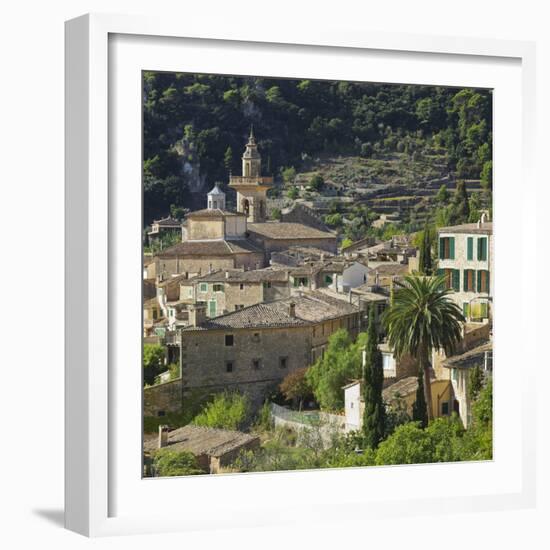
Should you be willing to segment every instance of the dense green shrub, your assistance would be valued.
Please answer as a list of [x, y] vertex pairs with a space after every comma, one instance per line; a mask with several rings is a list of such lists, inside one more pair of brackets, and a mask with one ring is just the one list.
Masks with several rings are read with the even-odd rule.
[[161, 477], [170, 476], [196, 475], [205, 473], [199, 467], [196, 458], [192, 453], [183, 451], [175, 451], [168, 448], [163, 448], [156, 451], [153, 458], [153, 466], [157, 475]]
[[246, 395], [235, 392], [229, 392], [227, 391], [216, 395], [193, 420], [193, 424], [212, 428], [219, 428], [231, 430], [238, 430], [243, 428], [250, 419], [250, 402]]
[[155, 383], [155, 379], [164, 369], [165, 351], [162, 345], [156, 344], [143, 344], [143, 379], [145, 385], [152, 385]]
[[344, 403], [344, 393], [342, 387], [353, 378], [357, 378], [361, 371], [361, 355], [359, 347], [364, 340], [358, 338], [358, 343], [354, 344], [345, 329], [339, 329], [329, 337], [328, 344], [323, 357], [317, 360], [315, 364], [309, 368], [306, 374], [306, 379], [313, 392], [316, 400], [323, 409], [330, 410], [342, 410]]

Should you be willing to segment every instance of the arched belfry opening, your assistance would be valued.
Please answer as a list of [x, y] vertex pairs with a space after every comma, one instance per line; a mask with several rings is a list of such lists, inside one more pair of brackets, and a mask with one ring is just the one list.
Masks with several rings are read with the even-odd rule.
[[265, 177], [261, 175], [261, 158], [252, 126], [248, 138], [242, 158], [242, 176], [230, 176], [230, 182], [229, 186], [237, 191], [237, 207], [238, 211], [245, 214], [248, 222], [265, 222], [266, 210], [267, 191], [271, 186], [273, 179], [272, 177]]

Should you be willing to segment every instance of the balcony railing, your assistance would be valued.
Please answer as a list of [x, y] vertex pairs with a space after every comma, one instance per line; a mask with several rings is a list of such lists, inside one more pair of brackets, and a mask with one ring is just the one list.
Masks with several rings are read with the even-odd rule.
[[263, 176], [230, 176], [230, 185], [236, 184], [237, 185], [254, 185], [273, 184], [273, 177]]

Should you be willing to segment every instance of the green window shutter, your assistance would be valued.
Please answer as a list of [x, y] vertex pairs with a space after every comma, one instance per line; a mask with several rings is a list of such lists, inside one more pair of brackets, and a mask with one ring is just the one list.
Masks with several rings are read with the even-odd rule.
[[490, 289], [490, 275], [489, 271], [486, 271], [486, 291], [489, 295]]
[[440, 238], [439, 243], [439, 257], [440, 259], [444, 259], [444, 238]]
[[455, 239], [454, 237], [450, 237], [449, 240], [449, 259], [455, 260]]
[[452, 271], [452, 285], [454, 290], [458, 292], [459, 290], [460, 292], [460, 270], [457, 269]]
[[485, 237], [479, 237], [477, 243], [477, 249], [478, 247], [477, 255], [477, 259], [481, 261], [485, 261], [487, 258], [487, 238]]
[[485, 302], [480, 304], [481, 306], [481, 318], [483, 319], [488, 317], [488, 304]]
[[467, 260], [473, 260], [473, 237], [468, 237], [467, 240]]
[[463, 303], [463, 314], [465, 318], [469, 318], [470, 309], [470, 305], [468, 302], [464, 302], [466, 303]]
[[467, 291], [468, 289], [468, 270], [463, 270], [463, 291]]
[[481, 270], [479, 271], [477, 271], [477, 292], [481, 292], [481, 283], [482, 285], [481, 278]]

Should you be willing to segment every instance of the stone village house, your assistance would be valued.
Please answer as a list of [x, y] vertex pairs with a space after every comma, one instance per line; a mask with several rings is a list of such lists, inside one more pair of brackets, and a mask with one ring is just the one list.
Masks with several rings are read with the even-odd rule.
[[207, 317], [215, 317], [253, 305], [264, 302], [276, 301], [290, 296], [289, 277], [288, 271], [267, 268], [259, 270], [246, 271], [236, 270], [222, 270], [185, 280], [180, 280], [180, 301], [189, 305], [201, 302], [207, 304], [206, 313]]
[[206, 307], [200, 303], [189, 308], [190, 326], [180, 330], [178, 338], [168, 345], [170, 361], [179, 359], [181, 363], [181, 379], [146, 390], [145, 405], [145, 415], [156, 415], [162, 411], [180, 409], [188, 391], [197, 390], [206, 394], [225, 389], [241, 391], [248, 394], [255, 404], [261, 404], [267, 391], [276, 387], [289, 372], [309, 366], [324, 354], [329, 337], [340, 328], [345, 328], [354, 339], [360, 330], [360, 312], [356, 306], [341, 298], [320, 291], [316, 291], [269, 303], [261, 303], [211, 319], [206, 317]]
[[445, 275], [447, 287], [455, 290], [450, 296], [462, 310], [465, 317], [470, 321], [488, 321], [491, 317], [491, 305], [493, 296], [494, 278], [493, 260], [494, 254], [493, 231], [492, 222], [485, 222], [482, 218], [479, 222], [441, 228], [438, 231], [438, 248], [439, 252], [438, 273]]
[[188, 452], [194, 455], [200, 468], [206, 473], [214, 474], [219, 473], [225, 467], [229, 466], [239, 455], [241, 451], [256, 450], [260, 449], [260, 438], [246, 433], [230, 430], [218, 429], [188, 425], [170, 431], [168, 426], [159, 426], [159, 437], [149, 437], [145, 439], [144, 444], [145, 464], [151, 463], [150, 458], [158, 448], [167, 448], [174, 451], [183, 452]]

